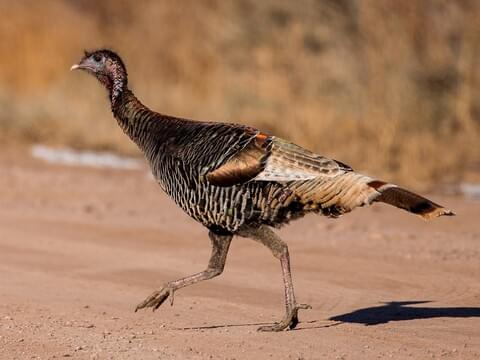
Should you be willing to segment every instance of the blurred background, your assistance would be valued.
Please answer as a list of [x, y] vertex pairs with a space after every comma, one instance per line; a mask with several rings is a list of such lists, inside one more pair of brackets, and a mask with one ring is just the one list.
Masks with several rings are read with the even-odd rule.
[[43, 144], [81, 149], [106, 150], [132, 155], [139, 154], [112, 118], [105, 92], [91, 76], [70, 72], [68, 68], [82, 57], [84, 49], [107, 47], [117, 50], [127, 64], [130, 86], [142, 102], [159, 112], [196, 119], [245, 123], [288, 139], [317, 152], [340, 160], [364, 172], [418, 188], [431, 188], [480, 179], [480, 2], [475, 0], [376, 1], [372, 0], [196, 0], [169, 1], [70, 0], [16, 1], [0, 0], [0, 139], [2, 146]]

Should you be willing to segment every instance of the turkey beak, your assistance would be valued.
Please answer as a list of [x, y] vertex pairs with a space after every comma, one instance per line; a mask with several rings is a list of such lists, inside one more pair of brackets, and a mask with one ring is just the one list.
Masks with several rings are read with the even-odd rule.
[[84, 60], [80, 61], [80, 63], [72, 65], [70, 69], [71, 71], [79, 69], [82, 70], [87, 70], [93, 72], [96, 70], [94, 64], [91, 64], [91, 62], [87, 60]]

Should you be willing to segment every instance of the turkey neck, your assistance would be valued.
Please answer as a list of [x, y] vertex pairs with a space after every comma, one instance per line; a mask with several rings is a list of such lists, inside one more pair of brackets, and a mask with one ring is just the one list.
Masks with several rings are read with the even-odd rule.
[[124, 88], [111, 102], [111, 106], [113, 114], [119, 125], [122, 129], [137, 145], [149, 159], [155, 156], [158, 149], [162, 144], [172, 137], [176, 135], [175, 133], [179, 131], [183, 122], [181, 119], [173, 118], [154, 112], [140, 102], [128, 88]]

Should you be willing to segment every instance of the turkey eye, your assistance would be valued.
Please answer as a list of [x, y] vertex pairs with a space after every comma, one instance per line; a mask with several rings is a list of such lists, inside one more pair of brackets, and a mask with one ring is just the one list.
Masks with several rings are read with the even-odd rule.
[[101, 55], [97, 54], [95, 54], [94, 53], [93, 58], [95, 62], [100, 62], [102, 58]]

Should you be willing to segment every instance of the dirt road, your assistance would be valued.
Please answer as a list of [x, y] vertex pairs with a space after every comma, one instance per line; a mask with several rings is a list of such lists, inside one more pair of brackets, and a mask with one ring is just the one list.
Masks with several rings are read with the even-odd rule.
[[133, 312], [135, 305], [164, 282], [204, 269], [209, 255], [209, 242], [206, 230], [182, 213], [160, 190], [147, 174], [147, 170], [111, 170], [68, 167], [46, 164], [12, 150], [3, 150], [0, 156], [0, 359], [7, 359], [248, 359], [414, 359], [480, 359], [480, 201], [433, 195], [433, 199], [454, 209], [458, 216], [427, 223], [402, 211], [380, 205], [358, 210], [338, 220], [309, 216], [279, 231], [289, 244], [298, 300], [313, 305], [313, 310], [302, 311], [298, 330], [280, 333], [257, 333], [256, 327], [280, 318], [283, 314], [281, 273], [279, 264], [266, 249], [250, 240], [234, 238], [225, 273], [221, 277], [177, 292], [174, 307], [165, 304], [156, 312]]

